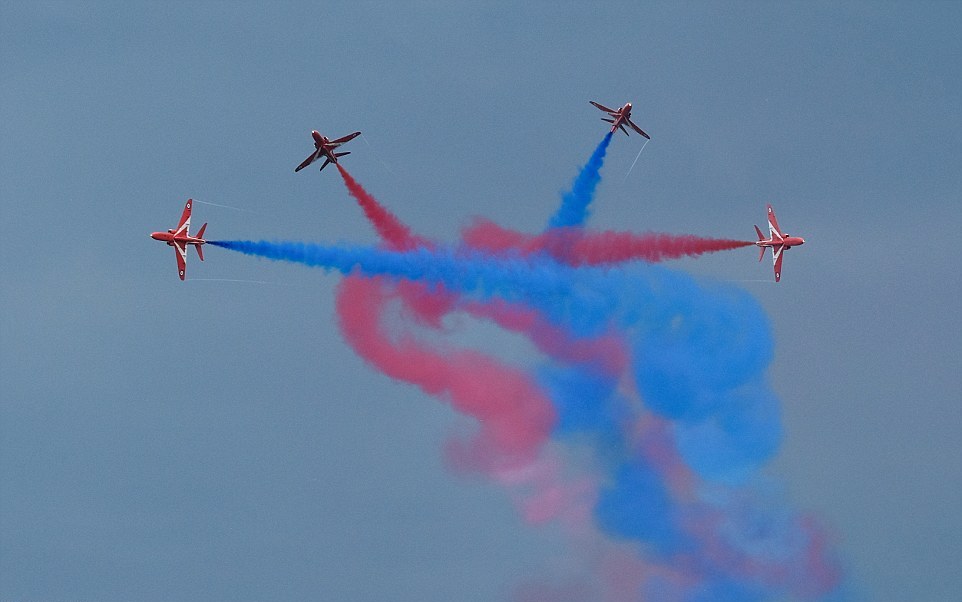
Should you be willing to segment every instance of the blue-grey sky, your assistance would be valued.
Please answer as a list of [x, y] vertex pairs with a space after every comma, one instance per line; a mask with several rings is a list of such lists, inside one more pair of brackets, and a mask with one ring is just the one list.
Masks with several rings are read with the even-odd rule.
[[641, 139], [613, 140], [590, 225], [749, 239], [772, 201], [784, 228], [809, 242], [789, 253], [779, 286], [751, 248], [673, 264], [705, 277], [739, 281], [765, 305], [776, 337], [773, 384], [783, 401], [784, 445], [768, 472], [783, 479], [793, 501], [827, 522], [856, 591], [872, 600], [944, 600], [962, 598], [962, 357], [956, 235], [961, 228], [962, 10], [957, 3], [694, 3], [424, 2], [248, 3], [4, 2], [0, 7], [0, 242], [5, 268], [0, 292], [0, 600], [490, 600], [503, 598], [522, 576], [565, 565], [565, 549], [554, 530], [525, 528], [502, 491], [484, 481], [446, 472], [439, 449], [446, 435], [471, 424], [438, 402], [369, 368], [343, 343], [333, 315], [335, 276], [209, 249], [203, 264], [191, 256], [187, 283], [177, 280], [173, 253], [146, 235], [174, 224], [187, 197], [248, 210], [196, 205], [194, 220], [213, 238], [275, 238], [372, 243], [377, 240], [334, 171], [291, 173], [309, 151], [311, 128], [334, 136], [362, 130], [347, 164], [353, 175], [419, 233], [450, 241], [473, 214], [530, 232], [540, 229], [604, 130], [588, 100], [635, 105], [634, 119], [654, 138], [627, 178]]

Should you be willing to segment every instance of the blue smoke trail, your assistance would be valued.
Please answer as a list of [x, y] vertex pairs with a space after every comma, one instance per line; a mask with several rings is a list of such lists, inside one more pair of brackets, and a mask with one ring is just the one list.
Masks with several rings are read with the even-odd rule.
[[548, 229], [567, 227], [582, 227], [586, 221], [588, 216], [588, 208], [594, 196], [595, 190], [601, 178], [600, 172], [608, 146], [612, 138], [612, 133], [609, 131], [594, 151], [586, 164], [573, 182], [571, 190], [563, 194], [561, 206], [555, 214], [549, 221]]
[[[707, 478], [732, 478], [770, 458], [779, 441], [777, 402], [764, 382], [763, 373], [773, 353], [767, 320], [753, 297], [735, 288], [719, 287], [709, 293], [684, 274], [645, 264], [632, 270], [589, 268], [571, 268], [542, 255], [534, 258], [491, 256], [474, 251], [438, 247], [399, 252], [362, 246], [329, 246], [297, 242], [209, 241], [213, 245], [256, 256], [347, 273], [356, 271], [369, 276], [388, 276], [439, 285], [450, 291], [485, 301], [494, 297], [535, 307], [552, 322], [565, 327], [578, 336], [596, 336], [612, 326], [633, 332], [636, 383], [651, 410], [686, 427], [678, 435], [692, 442], [684, 447], [689, 464]], [[587, 409], [575, 410], [577, 400], [569, 400], [560, 420], [565, 429], [591, 428], [606, 421]], [[708, 436], [722, 449], [697, 445], [698, 436]], [[556, 392], [571, 383], [556, 375]], [[758, 426], [765, 427], [765, 435], [758, 435]]]

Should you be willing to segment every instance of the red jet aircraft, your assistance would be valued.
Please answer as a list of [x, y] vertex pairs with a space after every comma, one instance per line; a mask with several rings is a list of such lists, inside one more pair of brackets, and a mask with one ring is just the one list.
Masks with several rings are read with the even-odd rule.
[[755, 229], [758, 236], [758, 241], [753, 243], [760, 248], [760, 253], [759, 262], [763, 259], [766, 248], [772, 248], [775, 282], [780, 281], [781, 268], [783, 257], [783, 251], [792, 247], [804, 244], [804, 239], [800, 237], [794, 237], [782, 232], [777, 222], [774, 211], [771, 204], [767, 204], [767, 208], [770, 237], [766, 240], [763, 234], [756, 224]]
[[330, 140], [315, 130], [312, 134], [315, 146], [315, 151], [293, 170], [297, 172], [306, 167], [324, 155], [325, 160], [320, 169], [321, 171], [330, 163], [338, 163], [337, 158], [351, 153], [349, 152], [334, 153], [334, 149], [361, 134], [359, 131], [355, 132], [343, 137], [334, 140]]
[[201, 262], [204, 258], [201, 246], [207, 242], [202, 238], [207, 225], [205, 222], [195, 236], [190, 236], [189, 231], [192, 203], [192, 199], [188, 199], [176, 230], [169, 229], [165, 232], [155, 232], [150, 235], [152, 239], [165, 241], [167, 245], [174, 247], [178, 268], [179, 277], [183, 281], [185, 276], [187, 253], [187, 245], [194, 245]]
[[630, 115], [632, 107], [630, 102], [626, 103], [622, 108], [616, 110], [609, 108], [594, 101], [588, 101], [593, 105], [599, 109], [609, 114], [610, 118], [602, 118], [602, 120], [612, 124], [611, 133], [614, 133], [617, 129], [621, 129], [627, 136], [628, 132], [623, 125], [627, 124], [644, 137], [650, 140], [650, 136], [630, 120]]

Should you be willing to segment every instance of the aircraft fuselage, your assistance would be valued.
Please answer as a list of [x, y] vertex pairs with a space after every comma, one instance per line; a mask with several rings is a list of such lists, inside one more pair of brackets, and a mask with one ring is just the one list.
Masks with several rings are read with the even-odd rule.
[[169, 246], [178, 243], [182, 245], [187, 244], [201, 245], [206, 244], [206, 240], [193, 236], [177, 235], [169, 231], [167, 232], [154, 232], [149, 235], [152, 239], [166, 242]]
[[790, 248], [794, 246], [798, 246], [804, 244], [805, 240], [801, 237], [787, 236], [779, 240], [773, 240], [771, 239], [758, 241], [753, 244], [759, 247], [769, 247], [780, 246], [784, 248]]

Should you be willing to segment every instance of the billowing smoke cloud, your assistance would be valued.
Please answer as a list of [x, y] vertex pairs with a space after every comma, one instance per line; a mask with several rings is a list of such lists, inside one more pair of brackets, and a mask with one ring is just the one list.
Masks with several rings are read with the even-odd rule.
[[[686, 274], [649, 264], [622, 265], [626, 259], [661, 260], [735, 248], [752, 243], [685, 236], [591, 232], [582, 228], [611, 136], [606, 136], [578, 177], [546, 233], [532, 237], [476, 221], [456, 246], [421, 240], [341, 169], [342, 178], [384, 241], [384, 248], [290, 242], [217, 241], [212, 244], [252, 255], [345, 273], [338, 291], [337, 314], [346, 340], [366, 361], [389, 376], [414, 384], [479, 422], [474, 438], [451, 440], [444, 451], [453, 468], [484, 474], [504, 487], [527, 522], [560, 524], [583, 559], [583, 572], [518, 587], [517, 600], [738, 600], [825, 599], [835, 594], [841, 578], [825, 534], [811, 518], [797, 513], [758, 470], [776, 451], [781, 438], [779, 401], [764, 375], [775, 349], [768, 322], [755, 298], [738, 288], [697, 281]], [[528, 338], [540, 354], [533, 364], [514, 368], [487, 354], [453, 345], [446, 317], [461, 313]]]

